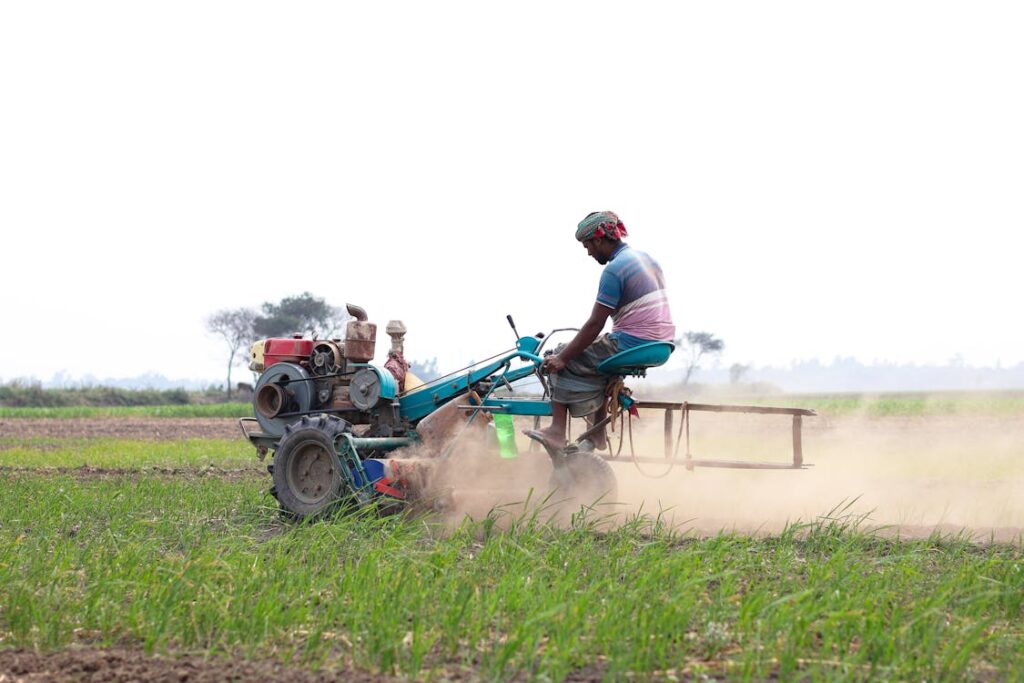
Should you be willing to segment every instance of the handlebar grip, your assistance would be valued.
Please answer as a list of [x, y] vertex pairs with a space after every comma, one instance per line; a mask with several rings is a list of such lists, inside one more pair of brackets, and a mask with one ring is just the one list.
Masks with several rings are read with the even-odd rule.
[[537, 355], [527, 352], [523, 351], [519, 351], [518, 356], [524, 359], [529, 360], [539, 365], [543, 363], [543, 359]]

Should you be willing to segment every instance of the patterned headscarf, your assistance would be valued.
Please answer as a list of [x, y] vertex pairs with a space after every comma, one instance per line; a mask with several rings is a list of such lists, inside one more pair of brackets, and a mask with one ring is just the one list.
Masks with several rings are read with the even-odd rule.
[[624, 236], [628, 236], [627, 230], [617, 215], [612, 211], [592, 212], [580, 222], [575, 235], [577, 240], [581, 242], [595, 238], [605, 237], [618, 240]]

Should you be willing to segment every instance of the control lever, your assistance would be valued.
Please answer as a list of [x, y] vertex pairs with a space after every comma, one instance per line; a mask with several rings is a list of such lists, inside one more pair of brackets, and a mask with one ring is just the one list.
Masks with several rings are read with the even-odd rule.
[[506, 317], [508, 322], [514, 333], [516, 337], [517, 343], [521, 335], [519, 335], [512, 317], [511, 314], [507, 314]]

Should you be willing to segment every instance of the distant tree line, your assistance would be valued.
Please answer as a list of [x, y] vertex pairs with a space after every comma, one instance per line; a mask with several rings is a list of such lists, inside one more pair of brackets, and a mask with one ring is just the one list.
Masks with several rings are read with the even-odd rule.
[[[782, 391], [797, 393], [858, 392], [939, 391], [950, 390], [1010, 390], [1024, 388], [1024, 362], [1005, 366], [968, 366], [959, 358], [953, 357], [946, 363], [901, 363], [877, 361], [869, 364], [847, 357], [837, 357], [829, 361], [814, 359], [794, 361], [785, 366], [761, 366], [750, 368], [744, 377], [745, 381], [774, 385]], [[708, 372], [705, 381], [722, 382], [721, 372]]]
[[218, 387], [212, 387], [204, 391], [191, 392], [181, 388], [173, 389], [132, 389], [117, 387], [91, 386], [64, 388], [45, 388], [38, 382], [15, 381], [0, 385], [0, 407], [36, 407], [43, 408], [92, 406], [101, 407], [179, 405], [203, 404], [223, 401], [223, 391]]

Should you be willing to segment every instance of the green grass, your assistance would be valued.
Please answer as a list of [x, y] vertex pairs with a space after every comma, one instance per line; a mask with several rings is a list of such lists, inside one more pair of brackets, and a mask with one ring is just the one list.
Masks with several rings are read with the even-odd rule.
[[[823, 415], [834, 416], [862, 415], [869, 417], [904, 416], [919, 417], [951, 415], [992, 416], [1013, 416], [1024, 415], [1024, 392], [1007, 391], [1003, 392], [964, 392], [865, 394], [849, 394], [781, 395], [752, 399], [747, 397], [734, 399], [728, 396], [709, 396], [696, 402], [739, 403], [761, 405], [781, 405], [813, 409]], [[222, 403], [215, 404], [104, 407], [72, 406], [50, 408], [18, 407], [0, 407], [0, 418], [64, 418], [149, 417], [226, 417], [235, 418], [253, 416], [251, 403]]]
[[130, 417], [161, 417], [178, 418], [201, 417], [225, 417], [236, 418], [253, 416], [252, 405], [248, 403], [220, 403], [216, 404], [139, 406], [96, 407], [92, 406], [70, 406], [46, 408], [34, 407], [0, 407], [0, 418], [55, 418], [62, 419], [85, 418]]
[[484, 679], [532, 678], [558, 680], [583, 667], [616, 681], [633, 671], [642, 678], [676, 673], [723, 675], [731, 679], [793, 678], [916, 679], [1003, 678], [1020, 669], [1024, 640], [1024, 550], [1010, 546], [977, 547], [957, 538], [902, 542], [886, 541], [858, 530], [856, 520], [825, 520], [766, 539], [722, 535], [704, 540], [681, 539], [651, 520], [637, 520], [616, 531], [598, 534], [584, 518], [562, 531], [543, 524], [544, 514], [507, 513], [500, 533], [493, 517], [442, 535], [421, 519], [340, 516], [317, 524], [288, 525], [279, 521], [260, 482], [159, 478], [90, 480], [7, 472], [0, 504], [0, 635], [3, 646], [51, 649], [78, 642], [108, 645], [135, 643], [150, 651], [184, 650], [297, 660], [316, 667], [349, 661], [364, 669], [415, 676], [449, 676], [467, 670]]
[[1002, 417], [1024, 415], [1024, 392], [1007, 391], [1003, 392], [967, 392], [864, 394], [846, 394], [782, 395], [752, 399], [732, 399], [725, 397], [713, 400], [709, 398], [707, 402], [740, 403], [797, 407], [812, 409], [825, 416], [908, 417], [925, 417], [957, 415]]
[[106, 438], [54, 439], [35, 438], [31, 439], [0, 439], [0, 467], [61, 468], [82, 466], [112, 468], [179, 467], [200, 467], [211, 465], [218, 467], [235, 467], [254, 466], [257, 461], [253, 447], [241, 439], [224, 440], [208, 439], [195, 439], [164, 441], [140, 441]]

